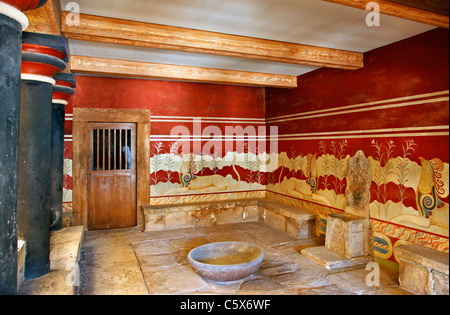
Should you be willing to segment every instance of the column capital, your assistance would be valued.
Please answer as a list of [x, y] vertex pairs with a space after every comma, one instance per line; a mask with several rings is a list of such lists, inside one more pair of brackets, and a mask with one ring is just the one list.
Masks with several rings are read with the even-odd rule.
[[29, 25], [29, 21], [25, 14], [21, 13], [24, 11], [35, 9], [45, 4], [48, 0], [0, 0], [0, 14], [7, 16], [19, 22], [22, 26], [22, 30], [25, 30]]
[[22, 80], [29, 80], [49, 83], [53, 85], [57, 82], [53, 78], [56, 74], [64, 70], [66, 66], [65, 61], [67, 57], [66, 52], [66, 41], [63, 36], [29, 33], [25, 32], [23, 33], [22, 54]]
[[75, 75], [70, 73], [57, 73], [54, 77], [56, 82], [53, 88], [52, 99], [52, 103], [56, 104], [60, 104], [67, 105], [69, 97], [75, 93], [74, 88], [76, 85]]
[[21, 11], [25, 11], [35, 9], [42, 6], [46, 4], [47, 0], [1, 0], [0, 2], [2, 2], [10, 5], [20, 10]]

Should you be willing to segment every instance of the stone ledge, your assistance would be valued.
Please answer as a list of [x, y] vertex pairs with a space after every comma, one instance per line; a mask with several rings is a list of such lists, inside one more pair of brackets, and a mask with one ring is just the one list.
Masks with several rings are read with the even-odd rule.
[[144, 205], [141, 207], [143, 212], [148, 212], [152, 214], [165, 214], [174, 212], [187, 211], [211, 211], [216, 210], [236, 207], [241, 206], [257, 206], [257, 199], [244, 199], [240, 200], [234, 200], [220, 201], [204, 202], [183, 204], [167, 205]]
[[25, 280], [20, 295], [75, 295], [76, 291], [76, 280], [79, 274], [78, 264], [80, 257], [81, 246], [84, 234], [84, 227], [80, 226], [76, 227], [68, 228], [52, 233], [50, 242], [51, 250], [50, 254], [51, 272], [39, 278], [31, 280]]
[[449, 274], [449, 254], [441, 252], [425, 247], [418, 245], [405, 245], [403, 246], [399, 246], [395, 248], [395, 255], [403, 260], [408, 261], [439, 272], [448, 276]]
[[317, 216], [305, 210], [296, 207], [283, 204], [274, 200], [266, 199], [260, 199], [256, 201], [258, 206], [275, 212], [289, 218], [296, 220], [309, 220], [316, 219]]

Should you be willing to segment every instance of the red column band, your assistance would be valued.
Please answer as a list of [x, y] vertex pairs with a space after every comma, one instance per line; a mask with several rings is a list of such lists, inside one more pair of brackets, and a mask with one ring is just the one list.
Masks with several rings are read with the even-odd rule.
[[66, 55], [62, 52], [46, 46], [24, 43], [22, 45], [22, 80], [31, 80], [43, 82], [47, 82], [53, 85], [57, 82], [53, 78], [55, 74], [65, 70], [65, 63], [63, 60]]

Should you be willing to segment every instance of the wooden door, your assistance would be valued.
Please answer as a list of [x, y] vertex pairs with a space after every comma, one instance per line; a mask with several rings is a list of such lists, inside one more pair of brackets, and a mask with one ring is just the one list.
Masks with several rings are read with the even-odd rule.
[[128, 123], [89, 123], [88, 128], [89, 176], [88, 217], [88, 228], [91, 230], [130, 227], [137, 225], [136, 178], [136, 125]]

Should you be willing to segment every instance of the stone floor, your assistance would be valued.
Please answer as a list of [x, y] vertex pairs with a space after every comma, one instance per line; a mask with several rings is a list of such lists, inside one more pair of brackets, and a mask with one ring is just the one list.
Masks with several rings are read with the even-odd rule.
[[[335, 270], [327, 270], [299, 254], [303, 248], [324, 245], [322, 240], [296, 240], [285, 233], [274, 230], [261, 223], [238, 224], [143, 233], [137, 228], [86, 232], [82, 248], [83, 256], [80, 264], [81, 272], [81, 282], [80, 295], [186, 295], [202, 294], [221, 295], [402, 295], [408, 293], [398, 289], [398, 275], [385, 270], [381, 271], [381, 282], [379, 287], [371, 287], [366, 284], [366, 279], [369, 273], [365, 268], [354, 268]], [[247, 241], [256, 243], [263, 247], [266, 253], [262, 267], [257, 273], [241, 281], [230, 283], [215, 283], [206, 281], [195, 273], [187, 261], [187, 254], [191, 249], [207, 243], [220, 241]]]

